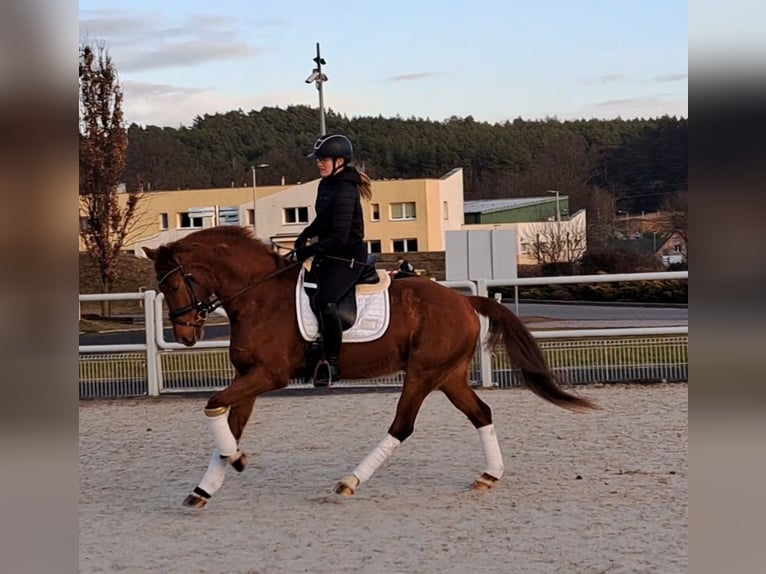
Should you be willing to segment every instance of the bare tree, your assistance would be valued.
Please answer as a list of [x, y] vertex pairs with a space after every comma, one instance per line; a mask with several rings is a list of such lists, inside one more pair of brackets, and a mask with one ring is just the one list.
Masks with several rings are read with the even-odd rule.
[[[127, 200], [124, 206], [120, 206], [118, 195], [125, 167], [128, 143], [122, 112], [123, 93], [118, 78], [117, 71], [103, 43], [93, 42], [83, 42], [79, 49], [79, 182], [80, 204], [80, 235], [86, 248], [98, 265], [103, 292], [110, 292], [118, 274], [117, 258], [131, 230], [139, 198], [138, 189], [125, 189]], [[108, 306], [104, 306], [104, 312], [108, 314]]]
[[587, 235], [587, 241], [589, 248], [602, 248], [607, 246], [610, 239], [614, 236], [615, 226], [616, 202], [613, 194], [605, 189], [598, 187], [593, 187], [588, 198], [587, 209], [588, 216]]
[[547, 222], [528, 225], [520, 240], [526, 247], [527, 253], [539, 264], [562, 262], [572, 263], [580, 259], [586, 250], [587, 245], [585, 224], [581, 219], [575, 219], [565, 222]]

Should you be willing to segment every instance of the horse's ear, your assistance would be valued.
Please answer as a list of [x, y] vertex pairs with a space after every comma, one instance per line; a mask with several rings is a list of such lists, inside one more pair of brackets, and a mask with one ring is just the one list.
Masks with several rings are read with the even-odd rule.
[[146, 255], [150, 260], [154, 261], [156, 260], [157, 250], [144, 246], [142, 246], [142, 249]]

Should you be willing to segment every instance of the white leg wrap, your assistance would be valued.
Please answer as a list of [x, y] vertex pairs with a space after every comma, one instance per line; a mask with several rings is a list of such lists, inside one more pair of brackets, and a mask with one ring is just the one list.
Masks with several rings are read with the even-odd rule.
[[375, 471], [392, 455], [394, 451], [401, 443], [400, 441], [389, 434], [387, 435], [360, 464], [354, 469], [353, 473], [359, 480], [360, 484], [368, 480]]
[[226, 460], [222, 458], [219, 451], [215, 449], [211, 456], [207, 470], [199, 484], [198, 487], [212, 496], [223, 485], [227, 465]]
[[495, 478], [500, 479], [504, 472], [504, 467], [501, 453], [494, 426], [492, 423], [478, 429], [481, 441], [487, 462], [487, 466], [486, 473]]
[[206, 409], [205, 413], [213, 436], [215, 447], [222, 456], [227, 457], [234, 455], [238, 452], [237, 442], [232, 433], [228, 423], [228, 409], [226, 409], [219, 415], [220, 409], [216, 409], [212, 411]]

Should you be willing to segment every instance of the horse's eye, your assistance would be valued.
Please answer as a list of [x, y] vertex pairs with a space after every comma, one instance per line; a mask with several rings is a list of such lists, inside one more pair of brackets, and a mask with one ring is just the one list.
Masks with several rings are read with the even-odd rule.
[[180, 287], [179, 286], [178, 284], [172, 284], [170, 287], [170, 291], [173, 292], [178, 292]]

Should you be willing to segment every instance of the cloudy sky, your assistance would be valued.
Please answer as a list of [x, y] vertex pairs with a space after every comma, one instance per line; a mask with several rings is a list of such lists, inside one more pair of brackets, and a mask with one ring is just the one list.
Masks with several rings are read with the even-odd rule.
[[299, 104], [318, 106], [317, 89], [303, 81], [311, 74], [317, 41], [326, 60], [325, 107], [350, 116], [419, 117], [434, 120], [471, 115], [480, 121], [501, 122], [507, 119], [653, 117], [665, 114], [688, 117], [688, 21], [686, 0], [476, 0], [472, 1], [402, 0], [375, 1], [317, 0], [222, 0], [215, 2], [199, 0], [80, 0], [79, 38], [104, 41], [117, 67], [125, 93], [126, 121], [164, 126], [188, 125], [200, 114]]

